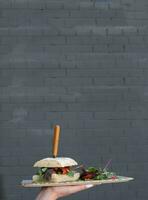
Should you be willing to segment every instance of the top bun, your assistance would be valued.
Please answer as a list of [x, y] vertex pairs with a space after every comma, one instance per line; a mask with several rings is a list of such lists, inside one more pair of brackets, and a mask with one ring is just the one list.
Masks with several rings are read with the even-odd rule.
[[74, 160], [70, 158], [62, 157], [57, 157], [55, 158], [45, 158], [34, 163], [33, 167], [38, 167], [40, 168], [45, 167], [50, 168], [59, 167], [74, 166], [79, 164]]

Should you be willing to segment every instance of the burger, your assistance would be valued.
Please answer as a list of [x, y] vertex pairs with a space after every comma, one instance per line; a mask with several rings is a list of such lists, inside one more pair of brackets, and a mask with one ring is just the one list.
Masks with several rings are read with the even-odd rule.
[[33, 167], [37, 167], [38, 169], [36, 175], [35, 174], [32, 178], [32, 181], [35, 183], [48, 182], [56, 183], [65, 182], [69, 182], [78, 180], [80, 176], [80, 173], [75, 171], [73, 168], [73, 166], [79, 165], [78, 164], [74, 159], [63, 157], [58, 157], [54, 158], [50, 157], [49, 158], [45, 158], [34, 163]]

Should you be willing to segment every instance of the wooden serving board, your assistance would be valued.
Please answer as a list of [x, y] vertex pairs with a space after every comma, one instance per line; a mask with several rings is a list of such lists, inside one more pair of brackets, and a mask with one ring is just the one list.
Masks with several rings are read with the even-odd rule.
[[25, 187], [47, 187], [62, 186], [78, 185], [91, 184], [96, 185], [114, 183], [118, 183], [127, 182], [132, 180], [135, 178], [120, 176], [119, 175], [116, 179], [100, 180], [96, 180], [82, 181], [80, 180], [71, 182], [55, 183], [50, 183], [52, 182], [46, 183], [48, 182], [44, 183], [33, 183], [32, 180], [23, 180], [21, 183], [22, 186]]

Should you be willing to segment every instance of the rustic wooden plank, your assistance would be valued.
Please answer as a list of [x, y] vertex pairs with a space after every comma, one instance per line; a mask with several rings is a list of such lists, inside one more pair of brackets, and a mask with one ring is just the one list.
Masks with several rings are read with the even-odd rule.
[[21, 183], [22, 186], [25, 187], [47, 187], [62, 186], [76, 185], [91, 184], [95, 185], [106, 184], [118, 183], [127, 182], [132, 180], [135, 178], [129, 177], [117, 176], [119, 177], [115, 179], [101, 180], [97, 180], [83, 181], [79, 180], [81, 181], [68, 182], [58, 183], [45, 182], [47, 183], [33, 183], [32, 180], [23, 180]]

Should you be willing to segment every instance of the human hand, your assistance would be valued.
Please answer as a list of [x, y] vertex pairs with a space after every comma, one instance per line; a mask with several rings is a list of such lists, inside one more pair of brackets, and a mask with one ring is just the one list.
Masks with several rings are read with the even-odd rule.
[[80, 191], [85, 190], [91, 187], [93, 187], [93, 185], [89, 184], [91, 185], [82, 185], [72, 186], [68, 186], [52, 187], [46, 187], [42, 188], [36, 199], [37, 200], [55, 200], [62, 197], [67, 196]]

